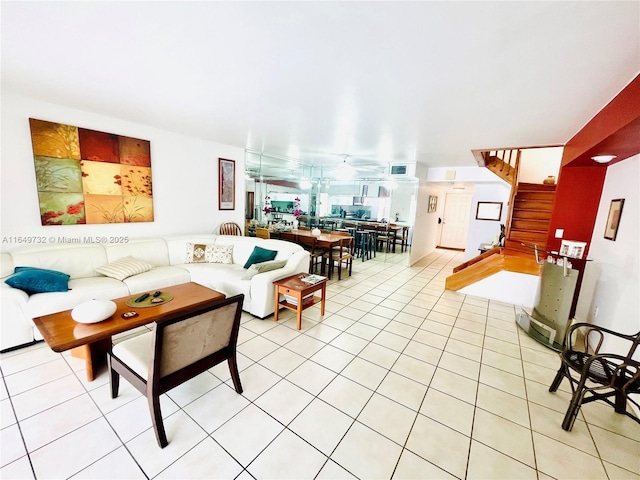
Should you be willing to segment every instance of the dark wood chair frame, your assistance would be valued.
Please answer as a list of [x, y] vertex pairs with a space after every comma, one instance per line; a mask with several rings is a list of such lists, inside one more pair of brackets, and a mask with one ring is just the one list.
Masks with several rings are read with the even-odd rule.
[[[124, 377], [133, 386], [147, 397], [156, 438], [159, 446], [163, 449], [168, 443], [160, 409], [160, 396], [170, 390], [204, 372], [227, 359], [235, 390], [239, 394], [243, 392], [238, 370], [236, 356], [236, 346], [240, 323], [244, 295], [240, 294], [229, 298], [212, 303], [184, 315], [155, 322], [151, 350], [151, 354], [148, 379], [144, 379], [110, 351], [108, 355], [108, 366], [110, 375], [111, 397], [115, 399], [118, 395], [120, 376]], [[201, 314], [214, 311], [235, 303], [236, 307], [228, 345], [217, 351], [191, 364], [165, 376], [161, 376], [161, 361], [163, 350], [163, 335], [165, 328], [178, 322], [184, 321]]]
[[346, 236], [340, 240], [339, 245], [328, 251], [324, 254], [324, 258], [328, 261], [328, 278], [331, 279], [333, 269], [336, 263], [338, 267], [338, 280], [341, 280], [342, 266], [344, 262], [348, 269], [349, 277], [352, 273], [352, 269], [354, 252], [354, 238], [350, 236]]
[[317, 269], [318, 265], [320, 265], [322, 271], [324, 271], [323, 264], [323, 257], [327, 250], [323, 248], [318, 245], [316, 237], [310, 237], [303, 235], [299, 235], [301, 236], [297, 236], [297, 243], [301, 245], [310, 255], [309, 269], [309, 273], [315, 273]]
[[[640, 409], [640, 404], [630, 398], [630, 394], [640, 394], [640, 362], [632, 359], [640, 343], [640, 331], [634, 335], [621, 334], [606, 328], [586, 323], [576, 323], [567, 330], [564, 350], [560, 353], [561, 365], [549, 389], [550, 392], [556, 392], [564, 377], [570, 381], [572, 397], [561, 427], [567, 431], [571, 430], [582, 405], [597, 400], [602, 400], [614, 407], [616, 413], [627, 415], [640, 424], [640, 420], [627, 410], [627, 400]], [[610, 336], [630, 342], [630, 348], [626, 355], [599, 352], [600, 348], [606, 336]], [[583, 335], [584, 341], [582, 346], [576, 348], [576, 344]], [[571, 372], [577, 373], [575, 378]], [[615, 397], [613, 402], [609, 397]]]

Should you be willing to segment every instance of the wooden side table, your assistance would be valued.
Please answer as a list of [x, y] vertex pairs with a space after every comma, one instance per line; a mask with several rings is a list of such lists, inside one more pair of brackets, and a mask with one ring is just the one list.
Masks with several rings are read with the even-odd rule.
[[[307, 283], [301, 280], [310, 275], [306, 273], [299, 273], [273, 282], [275, 288], [274, 321], [278, 321], [279, 311], [279, 307], [284, 307], [297, 312], [297, 329], [301, 331], [302, 317], [302, 311], [310, 307], [319, 302], [321, 303], [321, 315], [324, 316], [327, 278], [324, 279], [314, 284]], [[296, 303], [292, 303], [286, 300], [280, 300], [280, 293], [295, 298]], [[313, 296], [310, 301], [304, 302], [303, 299], [307, 296], [320, 290], [320, 297]]]

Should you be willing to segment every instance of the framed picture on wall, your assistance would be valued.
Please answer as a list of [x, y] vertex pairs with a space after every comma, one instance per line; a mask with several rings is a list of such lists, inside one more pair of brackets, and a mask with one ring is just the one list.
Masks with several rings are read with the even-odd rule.
[[611, 201], [609, 212], [606, 223], [605, 229], [604, 238], [614, 241], [616, 240], [617, 233], [624, 203], [625, 199], [615, 199]]
[[428, 198], [428, 213], [432, 213], [436, 212], [437, 208], [437, 203], [438, 197], [436, 196], [431, 196], [431, 194]]
[[476, 216], [476, 220], [500, 221], [502, 210], [503, 202], [478, 202], [477, 205]]
[[235, 161], [219, 158], [219, 210], [235, 210]]

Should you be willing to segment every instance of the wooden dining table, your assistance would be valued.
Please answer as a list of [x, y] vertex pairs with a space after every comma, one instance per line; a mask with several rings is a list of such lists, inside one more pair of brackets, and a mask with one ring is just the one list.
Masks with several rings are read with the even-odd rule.
[[[322, 233], [316, 237], [316, 242], [319, 247], [329, 249], [333, 247], [338, 246], [341, 240], [346, 236], [351, 236], [347, 234], [349, 233], [332, 232], [328, 233]], [[298, 236], [298, 237], [303, 236], [310, 238], [314, 237], [310, 230], [303, 230], [297, 229], [290, 232]]]
[[[306, 230], [297, 229], [289, 231], [289, 233], [298, 237], [316, 238], [316, 245], [321, 248], [329, 250], [340, 245], [340, 241], [346, 237], [350, 237], [352, 236], [345, 232], [323, 232], [318, 236], [314, 236], [311, 230]], [[326, 263], [323, 258], [321, 269], [323, 275], [326, 271]]]

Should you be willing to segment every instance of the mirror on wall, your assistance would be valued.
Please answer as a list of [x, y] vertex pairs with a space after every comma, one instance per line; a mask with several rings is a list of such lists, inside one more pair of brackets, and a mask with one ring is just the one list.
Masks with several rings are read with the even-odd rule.
[[412, 227], [414, 217], [418, 183], [414, 177], [392, 178], [388, 177], [389, 165], [370, 162], [366, 165], [361, 163], [350, 171], [344, 166], [347, 162], [331, 158], [324, 162], [315, 160], [313, 164], [302, 160], [283, 158], [247, 151], [245, 185], [247, 194], [253, 192], [253, 203], [247, 195], [247, 208], [252, 204], [252, 221], [260, 226], [289, 227], [295, 219], [294, 212], [298, 208], [302, 213], [299, 218], [299, 225], [332, 229], [350, 221], [389, 222]]

